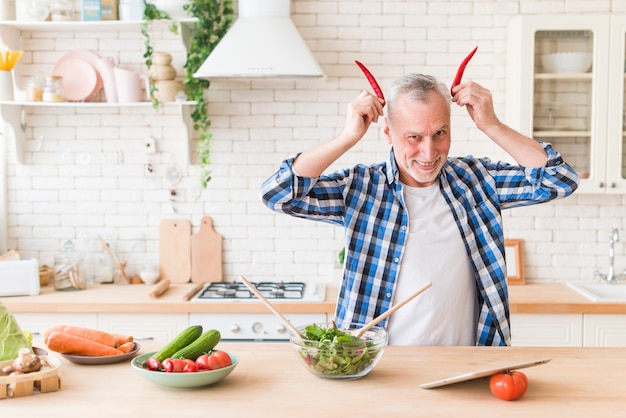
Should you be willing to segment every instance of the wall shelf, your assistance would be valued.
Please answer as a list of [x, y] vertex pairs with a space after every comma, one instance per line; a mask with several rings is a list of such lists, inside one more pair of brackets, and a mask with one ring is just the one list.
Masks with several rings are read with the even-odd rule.
[[[4, 121], [5, 129], [0, 129], [7, 141], [14, 141], [16, 149], [16, 158], [18, 163], [23, 164], [24, 160], [25, 127], [22, 118], [22, 111], [27, 107], [59, 109], [76, 108], [96, 109], [101, 108], [118, 109], [127, 107], [132, 108], [143, 108], [147, 109], [152, 108], [152, 102], [120, 103], [96, 102], [64, 102], [56, 103], [40, 102], [18, 101], [0, 101], [0, 117]], [[191, 147], [192, 139], [192, 128], [191, 111], [197, 102], [193, 101], [182, 101], [178, 102], [168, 102], [161, 104], [161, 106], [170, 107], [174, 106], [178, 107], [185, 131], [187, 161], [191, 164], [192, 156], [192, 151]]]

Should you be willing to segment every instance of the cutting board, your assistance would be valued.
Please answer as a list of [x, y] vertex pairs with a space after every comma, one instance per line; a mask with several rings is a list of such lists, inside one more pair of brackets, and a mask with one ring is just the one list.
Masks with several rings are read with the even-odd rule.
[[189, 221], [181, 219], [166, 219], [161, 221], [159, 228], [159, 250], [160, 274], [162, 280], [168, 279], [173, 283], [189, 283], [191, 276], [191, 247], [190, 243], [191, 225]]
[[209, 216], [204, 216], [201, 220], [199, 231], [191, 236], [191, 281], [197, 283], [213, 281], [222, 281], [223, 277], [222, 268], [222, 243], [223, 237], [214, 231], [212, 220]]

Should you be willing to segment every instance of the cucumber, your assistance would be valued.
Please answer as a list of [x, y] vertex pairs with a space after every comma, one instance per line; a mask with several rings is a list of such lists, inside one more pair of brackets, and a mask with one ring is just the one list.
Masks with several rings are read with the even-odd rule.
[[172, 340], [152, 356], [161, 362], [168, 358], [173, 357], [172, 355], [181, 349], [187, 346], [199, 338], [202, 334], [203, 327], [199, 325], [193, 325], [188, 327]]
[[193, 342], [174, 353], [172, 357], [175, 358], [181, 358], [193, 360], [195, 361], [200, 355], [210, 352], [217, 344], [221, 338], [219, 331], [213, 329], [205, 332]]

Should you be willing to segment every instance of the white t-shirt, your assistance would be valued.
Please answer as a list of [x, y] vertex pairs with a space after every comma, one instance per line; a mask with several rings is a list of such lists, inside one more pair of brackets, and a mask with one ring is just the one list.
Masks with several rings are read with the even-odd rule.
[[409, 218], [409, 230], [394, 294], [394, 304], [400, 302], [428, 282], [433, 282], [431, 287], [390, 316], [388, 325], [389, 345], [475, 345], [478, 313], [477, 288], [472, 273], [470, 262], [461, 236], [449, 207], [439, 189], [439, 185], [435, 183], [432, 187], [417, 188], [404, 185], [404, 196]]

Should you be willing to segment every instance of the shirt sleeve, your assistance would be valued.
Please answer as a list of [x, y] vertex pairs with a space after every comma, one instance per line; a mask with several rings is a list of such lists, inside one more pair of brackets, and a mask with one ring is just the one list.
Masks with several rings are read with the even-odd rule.
[[345, 211], [345, 202], [343, 192], [348, 170], [328, 176], [316, 177], [303, 177], [296, 174], [293, 168], [293, 162], [297, 155], [283, 161], [277, 171], [262, 184], [260, 191], [261, 201], [270, 209], [277, 212], [310, 219], [342, 224]]
[[579, 177], [575, 170], [564, 161], [560, 154], [548, 143], [540, 142], [548, 155], [548, 160], [544, 166], [537, 168], [528, 168], [502, 163], [491, 165], [490, 169], [495, 178], [502, 209], [535, 204], [569, 196], [576, 190], [579, 184]]

